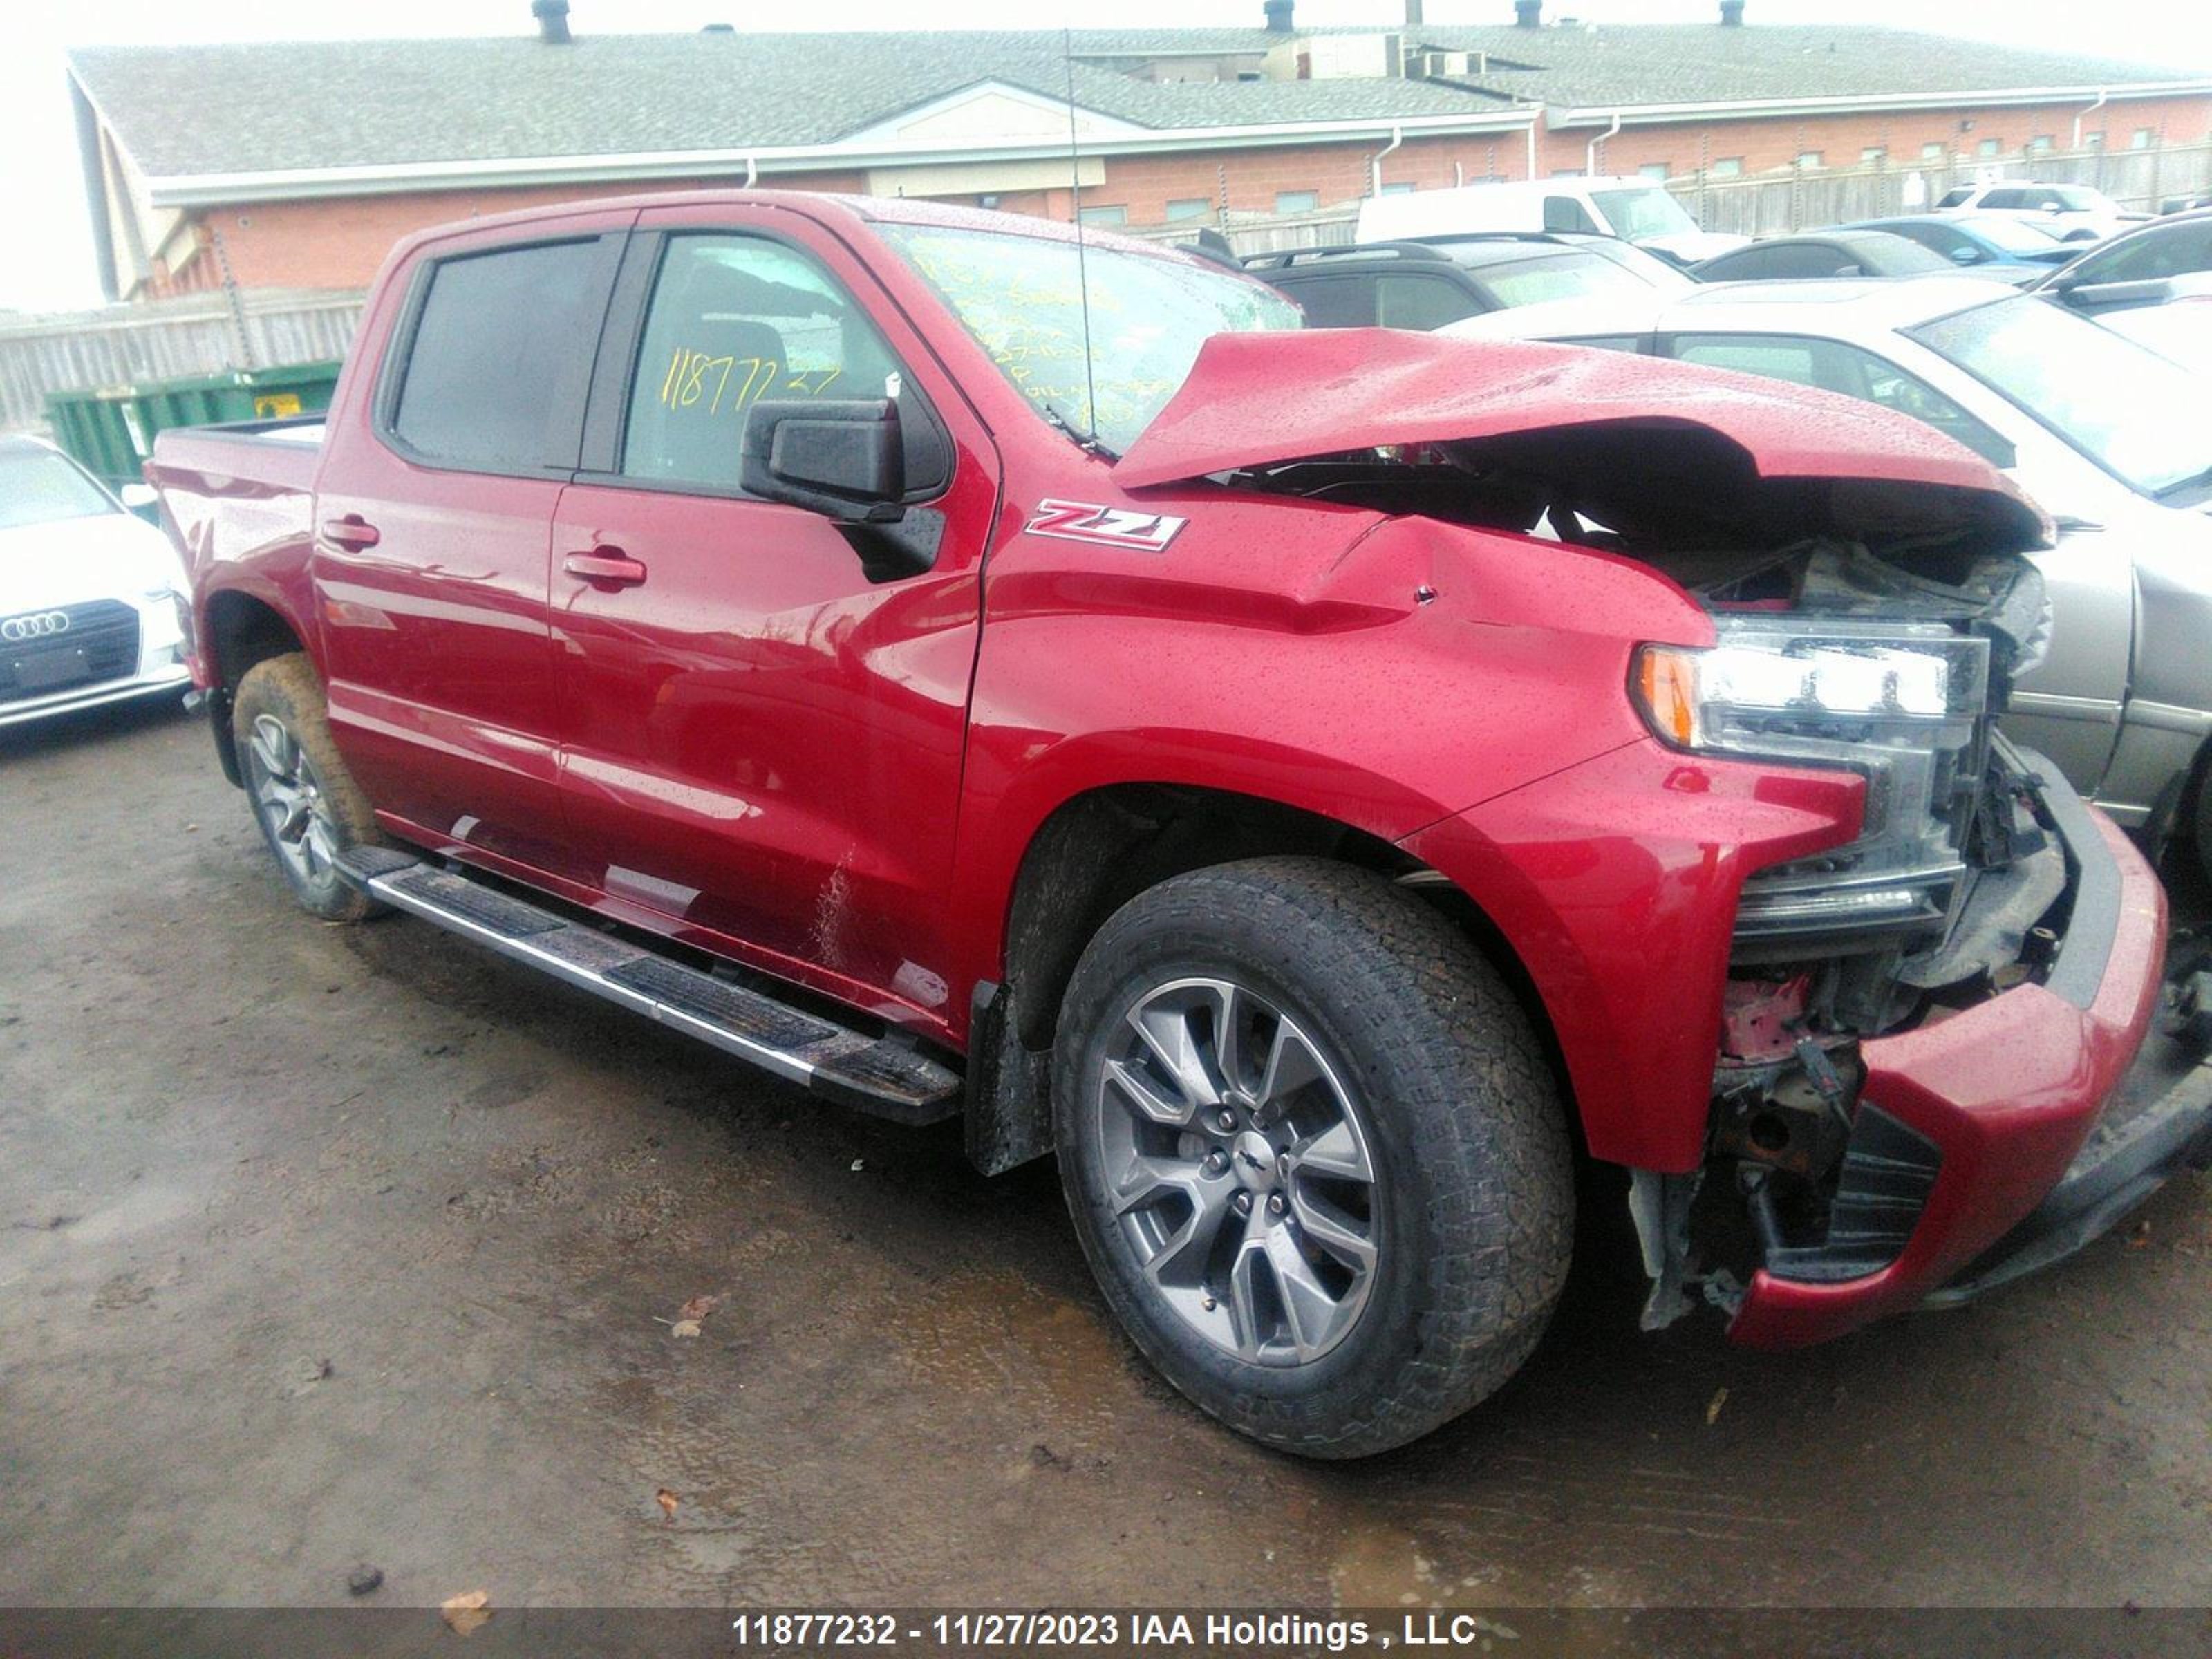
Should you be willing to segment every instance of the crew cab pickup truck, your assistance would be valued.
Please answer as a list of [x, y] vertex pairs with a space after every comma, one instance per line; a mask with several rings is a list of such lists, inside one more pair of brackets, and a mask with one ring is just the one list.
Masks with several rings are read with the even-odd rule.
[[283, 879], [322, 918], [405, 911], [854, 1107], [918, 1123], [956, 1119], [986, 1173], [1055, 1152], [1073, 1219], [1113, 1312], [1178, 1388], [1237, 1429], [1304, 1455], [1351, 1457], [1411, 1440], [1497, 1389], [1536, 1345], [1567, 1273], [1579, 1159], [1618, 1170], [1653, 1282], [1647, 1324], [1711, 1304], [1746, 1343], [1796, 1345], [1991, 1285], [2094, 1236], [2207, 1144], [2208, 1071], [2130, 1078], [2160, 998], [2166, 907], [2142, 857], [1992, 720], [2045, 646], [2044, 516], [1981, 459], [1903, 416], [1814, 391], [1623, 355], [1365, 330], [1304, 331], [1291, 303], [1253, 280], [1164, 248], [930, 204], [731, 191], [537, 210], [414, 236], [382, 272], [326, 424], [163, 433], [149, 470], [191, 574], [192, 661], [223, 768], [246, 793]]

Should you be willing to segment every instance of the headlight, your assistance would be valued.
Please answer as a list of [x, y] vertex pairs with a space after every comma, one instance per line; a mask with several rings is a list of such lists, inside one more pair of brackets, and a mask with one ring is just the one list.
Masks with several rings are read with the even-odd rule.
[[1739, 915], [1739, 939], [1923, 927], [1943, 921], [1965, 870], [1961, 853], [1985, 760], [1990, 642], [1942, 626], [1824, 618], [1782, 620], [1762, 615], [1720, 618], [1717, 644], [1705, 650], [1647, 645], [1637, 657], [1630, 690], [1644, 717], [1661, 740], [1679, 749], [1800, 764], [1851, 768], [1868, 780], [1861, 838], [1832, 853], [1759, 872], [1747, 881]]

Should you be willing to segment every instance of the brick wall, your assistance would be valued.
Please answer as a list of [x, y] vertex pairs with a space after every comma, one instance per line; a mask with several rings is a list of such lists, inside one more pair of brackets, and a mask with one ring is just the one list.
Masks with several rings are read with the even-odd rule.
[[[251, 204], [206, 212], [194, 227], [198, 251], [173, 271], [160, 267], [144, 292], [154, 295], [216, 287], [222, 277], [211, 241], [219, 232], [233, 278], [242, 286], [351, 289], [364, 287], [396, 239], [428, 225], [538, 204], [733, 181], [724, 179], [404, 194], [336, 200]], [[1856, 167], [1864, 149], [1883, 147], [1893, 167], [1912, 167], [1929, 142], [1975, 159], [1982, 140], [1996, 140], [2003, 158], [2015, 161], [2029, 139], [2047, 136], [2060, 150], [2069, 147], [2078, 102], [2049, 106], [1628, 128], [1600, 147], [1599, 171], [1632, 174], [1647, 164], [1665, 164], [1676, 177], [1733, 158], [1747, 175], [1790, 167], [1802, 152], [1819, 152], [1826, 167]], [[1376, 143], [1369, 141], [1176, 155], [1104, 157], [1103, 183], [1083, 191], [1085, 208], [1121, 208], [1131, 227], [1165, 223], [1170, 203], [1198, 200], [1241, 214], [1273, 214], [1281, 196], [1310, 191], [1325, 209], [1365, 195]], [[1428, 190], [1491, 177], [1528, 177], [1525, 140], [1518, 133], [1492, 137], [1411, 138], [1382, 161], [1383, 181]], [[2127, 150], [2137, 129], [2148, 129], [2160, 147], [2212, 139], [2212, 99], [2112, 103], [2084, 118], [2084, 134], [2102, 131], [2111, 151]], [[1583, 168], [1591, 132], [1539, 132], [1538, 176]], [[1005, 210], [1066, 217], [1070, 192], [1059, 189], [1003, 194], [998, 203]], [[770, 185], [850, 191], [864, 188], [859, 173], [776, 176]]]

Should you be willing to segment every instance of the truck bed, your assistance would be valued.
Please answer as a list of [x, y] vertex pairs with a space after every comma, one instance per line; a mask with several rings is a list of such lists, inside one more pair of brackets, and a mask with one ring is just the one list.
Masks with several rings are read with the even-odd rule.
[[167, 430], [158, 434], [146, 470], [149, 480], [166, 492], [174, 488], [177, 479], [195, 475], [211, 483], [217, 479], [246, 480], [282, 491], [310, 492], [325, 429], [325, 416], [315, 416]]

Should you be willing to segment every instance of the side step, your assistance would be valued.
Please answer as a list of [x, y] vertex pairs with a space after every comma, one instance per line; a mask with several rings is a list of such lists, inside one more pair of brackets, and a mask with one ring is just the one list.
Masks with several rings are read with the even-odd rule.
[[869, 1036], [750, 988], [730, 982], [392, 848], [360, 847], [339, 855], [341, 876], [377, 900], [417, 916], [863, 1111], [911, 1124], [933, 1123], [957, 1115], [963, 1080], [952, 1069], [892, 1040]]

